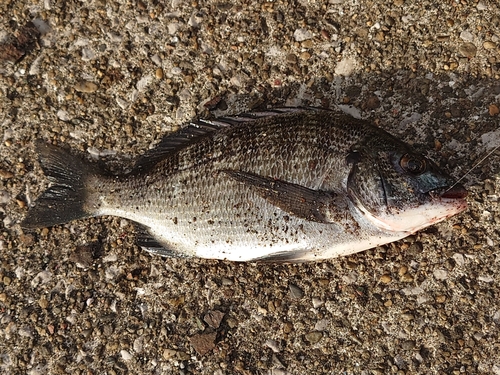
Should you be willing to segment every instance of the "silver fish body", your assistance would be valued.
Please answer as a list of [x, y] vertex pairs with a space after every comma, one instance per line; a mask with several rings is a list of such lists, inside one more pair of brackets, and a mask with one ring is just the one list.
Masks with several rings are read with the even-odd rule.
[[125, 176], [103, 176], [91, 165], [79, 160], [60, 148], [44, 144], [39, 146], [40, 160], [46, 174], [53, 184], [35, 203], [22, 223], [23, 227], [42, 227], [91, 216], [112, 215], [129, 219], [140, 224], [138, 243], [153, 253], [170, 256], [191, 256], [239, 261], [314, 261], [350, 254], [400, 239], [423, 228], [450, 217], [466, 208], [466, 190], [437, 168], [433, 162], [416, 153], [408, 145], [367, 122], [334, 112], [321, 110], [284, 109], [278, 112], [262, 113], [211, 122], [204, 121], [192, 124], [180, 132], [166, 137], [157, 148], [146, 153], [137, 163], [135, 170]]

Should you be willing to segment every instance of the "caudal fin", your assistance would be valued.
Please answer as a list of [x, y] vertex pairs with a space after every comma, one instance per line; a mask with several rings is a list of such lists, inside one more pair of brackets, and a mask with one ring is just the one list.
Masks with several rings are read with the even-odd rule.
[[29, 210], [25, 219], [21, 222], [21, 226], [25, 228], [35, 228], [46, 227], [92, 216], [92, 213], [86, 212], [84, 208], [86, 197], [86, 190], [85, 186], [87, 178], [91, 173], [91, 165], [88, 164], [72, 155], [62, 148], [48, 144], [42, 141], [36, 141], [36, 148], [39, 155], [39, 160], [45, 174], [51, 183], [51, 186], [38, 197], [33, 206]]

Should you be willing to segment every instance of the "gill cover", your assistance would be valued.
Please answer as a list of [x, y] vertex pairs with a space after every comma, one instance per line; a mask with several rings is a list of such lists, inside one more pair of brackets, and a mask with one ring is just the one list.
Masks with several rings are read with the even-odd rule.
[[[404, 146], [395, 144], [386, 145], [386, 149], [381, 147], [370, 150], [359, 150], [353, 151], [347, 156], [346, 161], [351, 167], [347, 182], [347, 189], [349, 196], [353, 203], [379, 227], [388, 230], [394, 230], [415, 231], [424, 226], [424, 220], [439, 221], [449, 216], [447, 209], [434, 212], [438, 200], [443, 204], [442, 194], [454, 183], [433, 162]], [[456, 198], [463, 199], [465, 195]], [[449, 204], [457, 204], [450, 201]]]

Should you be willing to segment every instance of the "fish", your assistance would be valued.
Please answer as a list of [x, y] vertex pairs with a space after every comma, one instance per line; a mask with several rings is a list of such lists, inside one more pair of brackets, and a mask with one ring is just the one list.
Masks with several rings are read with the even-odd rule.
[[95, 164], [76, 156], [65, 148], [39, 140], [36, 144], [40, 165], [51, 184], [29, 208], [21, 226], [27, 229], [48, 227], [90, 217], [109, 215], [128, 219], [136, 224], [137, 244], [152, 254], [168, 257], [193, 257], [233, 261], [292, 262], [319, 261], [355, 253], [398, 240], [459, 213], [467, 208], [467, 190], [429, 159], [415, 151], [411, 146], [371, 123], [334, 110], [303, 108], [281, 108], [209, 120], [193, 121], [179, 131], [164, 137], [159, 144], [139, 157], [130, 172], [118, 175], [103, 172]]

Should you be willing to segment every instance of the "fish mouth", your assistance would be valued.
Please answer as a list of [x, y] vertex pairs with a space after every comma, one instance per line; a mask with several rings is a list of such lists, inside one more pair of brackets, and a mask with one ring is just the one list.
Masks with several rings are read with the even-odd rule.
[[447, 187], [430, 191], [429, 194], [433, 199], [442, 199], [463, 200], [468, 196], [468, 192], [463, 185], [459, 184], [455, 184], [450, 187]]

